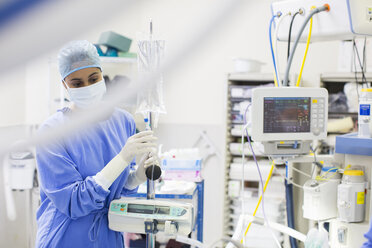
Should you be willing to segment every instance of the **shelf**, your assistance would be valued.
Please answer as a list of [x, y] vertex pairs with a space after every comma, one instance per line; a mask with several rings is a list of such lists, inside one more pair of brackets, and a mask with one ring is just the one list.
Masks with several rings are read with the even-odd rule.
[[242, 121], [231, 121], [231, 124], [238, 125], [244, 125], [244, 122]]
[[244, 98], [230, 97], [230, 101], [233, 102], [242, 102], [247, 101], [251, 102], [251, 97]]
[[[355, 82], [355, 73], [353, 72], [332, 72], [330, 73], [322, 73], [320, 76], [320, 80], [323, 82], [335, 82], [333, 83], [342, 82], [342, 83], [349, 82]], [[370, 72], [366, 73], [365, 72], [365, 76], [367, 80], [368, 81], [372, 81], [372, 73]], [[362, 73], [358, 72], [357, 75], [358, 80], [362, 78]]]
[[336, 153], [346, 154], [357, 155], [371, 156], [372, 154], [372, 138], [361, 138], [357, 136], [357, 133], [350, 133], [352, 134], [341, 135], [336, 137], [336, 141], [335, 150]]
[[328, 135], [342, 135], [350, 133], [351, 132], [328, 132]]
[[358, 113], [354, 112], [328, 112], [328, 117], [334, 115], [339, 115], [354, 116], [358, 116]]
[[273, 73], [231, 73], [228, 75], [228, 79], [231, 81], [245, 81], [258, 82], [262, 83], [263, 82], [274, 83]]
[[[137, 63], [137, 58], [118, 57], [112, 57], [104, 56], [100, 56], [100, 61], [103, 63], [108, 63], [127, 64], [133, 64]], [[49, 58], [49, 63], [54, 64], [58, 64], [58, 59], [54, 58]]]
[[118, 57], [114, 57], [100, 56], [100, 58], [101, 62], [106, 63], [127, 63], [132, 64], [137, 63], [137, 58]]
[[[227, 118], [226, 122], [226, 154], [224, 187], [225, 185], [224, 194], [224, 212], [224, 235], [232, 235], [233, 233], [231, 229], [234, 225], [231, 212], [232, 204], [237, 198], [233, 198], [229, 196], [229, 182], [238, 180], [240, 182], [242, 178], [241, 169], [242, 171], [241, 158], [241, 142], [238, 141], [241, 137], [241, 129], [244, 124], [240, 115], [240, 111], [233, 111], [238, 109], [240, 102], [246, 101], [251, 102], [251, 93], [250, 91], [259, 86], [267, 87], [267, 83], [274, 86], [274, 81], [273, 74], [269, 73], [230, 73], [228, 76], [228, 81], [227, 85], [228, 90], [227, 95], [225, 95], [227, 102], [227, 117], [237, 117], [234, 121], [230, 118]], [[246, 160], [244, 163], [244, 180], [245, 178], [244, 188], [254, 189], [258, 199], [259, 182], [259, 177], [255, 163], [252, 157], [248, 143], [245, 142], [244, 149]], [[263, 177], [266, 179], [268, 173], [271, 168], [270, 163], [267, 159], [267, 156], [259, 152], [263, 148], [253, 142], [252, 145], [257, 157], [261, 171]], [[267, 166], [263, 165], [264, 161], [266, 161]], [[280, 181], [280, 185], [284, 185], [284, 183]], [[238, 215], [234, 215], [235, 221]], [[274, 176], [272, 182], [276, 181]], [[257, 199], [253, 201], [256, 205]]]

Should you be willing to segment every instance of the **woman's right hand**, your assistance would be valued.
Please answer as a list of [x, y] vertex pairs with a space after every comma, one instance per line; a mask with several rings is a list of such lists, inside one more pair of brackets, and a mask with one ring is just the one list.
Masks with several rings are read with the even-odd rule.
[[120, 153], [120, 155], [128, 164], [132, 161], [135, 156], [151, 152], [155, 154], [157, 145], [155, 142], [157, 138], [153, 136], [153, 131], [144, 131], [139, 133], [138, 133], [128, 138], [128, 139], [125, 145]]

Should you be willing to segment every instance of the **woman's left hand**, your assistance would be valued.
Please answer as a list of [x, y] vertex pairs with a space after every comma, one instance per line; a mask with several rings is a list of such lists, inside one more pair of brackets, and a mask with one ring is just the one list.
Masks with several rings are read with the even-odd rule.
[[146, 181], [147, 178], [145, 173], [147, 168], [152, 165], [156, 165], [160, 167], [160, 161], [157, 155], [152, 153], [147, 153], [149, 154], [144, 154], [141, 159], [137, 170], [136, 172], [136, 176], [142, 181]]

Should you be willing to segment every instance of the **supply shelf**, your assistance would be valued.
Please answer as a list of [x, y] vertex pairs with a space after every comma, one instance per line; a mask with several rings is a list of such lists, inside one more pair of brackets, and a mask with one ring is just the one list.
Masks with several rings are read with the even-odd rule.
[[[232, 236], [236, 228], [237, 222], [240, 212], [241, 200], [245, 201], [245, 212], [252, 212], [258, 200], [259, 190], [259, 177], [248, 142], [244, 144], [245, 162], [244, 189], [245, 196], [242, 199], [240, 194], [235, 186], [241, 182], [242, 174], [239, 168], [242, 168], [239, 158], [242, 156], [241, 133], [244, 123], [244, 117], [241, 112], [251, 101], [252, 90], [257, 87], [261, 87], [274, 86], [273, 75], [270, 73], [230, 73], [228, 77], [226, 88], [227, 95], [225, 96], [227, 101], [226, 124], [226, 140], [225, 147], [226, 149], [224, 203], [224, 236]], [[271, 167], [268, 159], [259, 150], [259, 144], [252, 141], [254, 151], [260, 165], [262, 165], [262, 173], [265, 181]], [[252, 226], [247, 240], [254, 242], [264, 242], [272, 239], [271, 233], [261, 232], [262, 236], [257, 239], [251, 236], [260, 231], [260, 226]], [[283, 203], [285, 200], [285, 192], [279, 190], [277, 196], [282, 197]], [[273, 179], [269, 185], [276, 185], [273, 174]], [[285, 211], [274, 207], [274, 212]], [[249, 191], [255, 192], [246, 197]], [[270, 201], [269, 195], [264, 199]], [[285, 185], [282, 181], [280, 184]], [[270, 203], [266, 206], [269, 207]]]
[[335, 152], [338, 153], [354, 155], [360, 155], [371, 156], [372, 154], [372, 138], [364, 138], [358, 137], [358, 133], [352, 133], [348, 134], [336, 136], [336, 148]]

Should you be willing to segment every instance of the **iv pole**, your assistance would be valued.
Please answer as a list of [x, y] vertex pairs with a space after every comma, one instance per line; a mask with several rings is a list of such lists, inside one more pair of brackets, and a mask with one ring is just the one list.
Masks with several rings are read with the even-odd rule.
[[[160, 178], [161, 174], [161, 170], [159, 166], [155, 165], [151, 165], [146, 169], [147, 185], [147, 200], [150, 200], [155, 199], [155, 183], [154, 181]], [[146, 241], [146, 248], [155, 248], [155, 235], [157, 231], [156, 222], [154, 221], [145, 221]], [[152, 114], [149, 110], [147, 118], [144, 119], [146, 128], [144, 129], [148, 130], [152, 130]], [[151, 48], [152, 36], [152, 20], [150, 20], [150, 46]]]
[[[147, 177], [147, 200], [154, 199], [155, 199], [155, 195], [154, 188], [155, 184], [153, 178], [151, 177]], [[147, 232], [147, 228], [146, 226], [146, 231], [147, 233], [146, 238], [146, 248], [154, 248], [155, 246], [155, 236], [153, 228], [150, 229], [152, 229], [151, 232]], [[148, 112], [148, 118], [146, 123], [146, 118], [145, 120], [146, 126], [146, 130], [151, 130], [152, 128], [152, 124], [151, 126], [152, 120], [152, 116], [151, 112]], [[146, 169], [146, 177], [147, 175], [148, 174]], [[151, 167], [147, 168], [150, 169]]]

